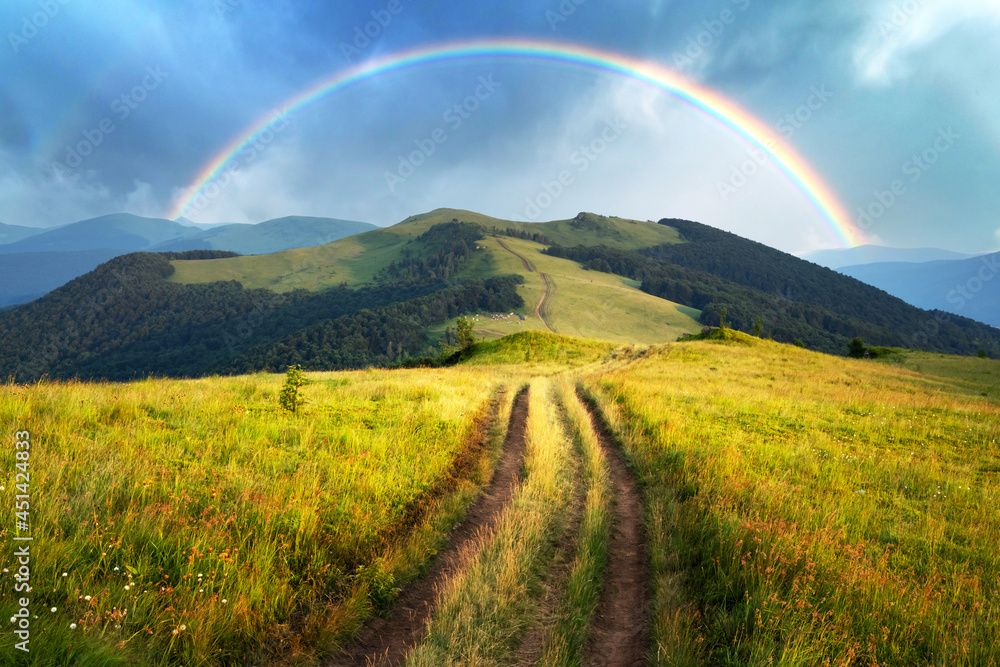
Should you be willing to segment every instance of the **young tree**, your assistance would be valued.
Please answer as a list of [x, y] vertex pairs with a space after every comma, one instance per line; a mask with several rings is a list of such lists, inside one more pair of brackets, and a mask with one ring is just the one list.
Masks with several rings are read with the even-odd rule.
[[301, 388], [305, 385], [305, 381], [302, 377], [302, 370], [300, 365], [288, 366], [286, 376], [286, 380], [279, 396], [279, 405], [283, 408], [295, 414], [304, 405], [305, 400], [301, 393]]
[[464, 317], [459, 317], [456, 323], [456, 333], [458, 344], [463, 351], [471, 348], [476, 343], [473, 331], [473, 325], [471, 321]]
[[981, 348], [978, 352], [978, 357], [981, 358], [987, 358], [988, 356], [988, 352], [987, 354], [986, 350]]
[[728, 327], [727, 317], [728, 313], [728, 309], [724, 307], [721, 311], [719, 328], [723, 329], [727, 329]]
[[849, 356], [856, 358], [863, 358], [867, 355], [868, 350], [863, 341], [860, 337], [854, 337], [849, 343]]
[[764, 338], [764, 330], [761, 316], [757, 316], [756, 320], [751, 330], [751, 334], [759, 338]]

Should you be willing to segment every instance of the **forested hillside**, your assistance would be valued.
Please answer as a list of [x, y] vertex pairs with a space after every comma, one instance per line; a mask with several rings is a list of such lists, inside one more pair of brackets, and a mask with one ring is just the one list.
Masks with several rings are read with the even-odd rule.
[[0, 314], [0, 336], [4, 341], [4, 354], [0, 362], [0, 375], [23, 381], [42, 377], [124, 379], [147, 376], [191, 376], [281, 368], [290, 363], [301, 363], [307, 368], [343, 369], [385, 364], [427, 353], [427, 326], [467, 312], [483, 310], [511, 310], [522, 306], [514, 277], [500, 277], [457, 284], [429, 277], [406, 282], [391, 281], [358, 290], [340, 288], [318, 293], [299, 291], [281, 295], [262, 289], [247, 290], [234, 281], [182, 286], [166, 281], [172, 272], [171, 259], [209, 259], [221, 253], [201, 252], [179, 254], [139, 253], [116, 258], [39, 300]]
[[548, 254], [580, 262], [585, 268], [619, 274], [642, 282], [643, 291], [701, 310], [704, 325], [719, 325], [723, 309], [731, 326], [746, 332], [753, 332], [760, 317], [761, 332], [783, 342], [801, 342], [811, 349], [844, 355], [849, 339], [859, 336], [872, 345], [917, 348], [972, 356], [982, 349], [995, 356], [1000, 353], [1000, 330], [969, 319], [937, 311], [923, 311], [864, 283], [741, 237], [694, 222], [666, 218], [659, 223], [678, 230], [687, 243], [658, 246], [638, 251], [616, 250], [604, 247], [549, 247]]

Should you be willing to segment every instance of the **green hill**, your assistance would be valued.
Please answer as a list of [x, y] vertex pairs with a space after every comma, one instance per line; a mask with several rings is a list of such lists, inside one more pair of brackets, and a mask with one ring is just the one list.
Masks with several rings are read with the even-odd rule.
[[[641, 292], [640, 282], [605, 273], [583, 270], [578, 263], [543, 255], [544, 244], [504, 234], [524, 235], [552, 243], [599, 245], [626, 251], [681, 242], [675, 229], [657, 224], [583, 213], [571, 220], [542, 223], [516, 223], [462, 210], [440, 209], [424, 215], [411, 217], [392, 227], [370, 231], [318, 247], [297, 249], [261, 256], [206, 260], [180, 260], [172, 262], [175, 272], [169, 280], [179, 284], [198, 284], [234, 280], [249, 289], [263, 288], [283, 293], [298, 289], [316, 292], [342, 285], [355, 288], [377, 284], [379, 274], [411, 257], [422, 257], [433, 251], [434, 242], [426, 235], [437, 226], [461, 222], [480, 226], [486, 232], [497, 230], [505, 235], [488, 235], [477, 242], [471, 259], [456, 275], [440, 276], [449, 279], [485, 279], [499, 275], [521, 274], [526, 281], [517, 289], [527, 306], [505, 319], [482, 317], [475, 322], [477, 333], [490, 339], [522, 330], [549, 330], [563, 334], [626, 343], [651, 343], [677, 339], [679, 335], [699, 330], [699, 311]], [[443, 332], [449, 322], [437, 328]]]
[[391, 227], [369, 231], [317, 247], [293, 249], [258, 257], [245, 257], [208, 261], [173, 261], [176, 271], [170, 280], [184, 284], [206, 283], [221, 280], [236, 280], [248, 288], [265, 288], [280, 292], [302, 289], [315, 291], [339, 285], [357, 286], [372, 283], [376, 274], [398, 260], [404, 247], [436, 225], [451, 222], [466, 222], [479, 225], [488, 230], [515, 230], [529, 234], [542, 234], [549, 242], [564, 245], [604, 245], [612, 248], [628, 250], [680, 242], [680, 235], [673, 229], [651, 223], [583, 214], [572, 220], [543, 223], [524, 223], [502, 220], [464, 210], [440, 209], [426, 214], [411, 217]]

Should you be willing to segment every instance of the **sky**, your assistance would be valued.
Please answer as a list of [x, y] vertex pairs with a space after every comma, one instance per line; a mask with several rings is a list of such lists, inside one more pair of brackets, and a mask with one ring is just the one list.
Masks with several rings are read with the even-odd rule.
[[[168, 216], [209, 161], [250, 126], [317, 82], [372, 59], [462, 40], [521, 39], [554, 41], [605, 50], [668, 67], [729, 100], [784, 137], [836, 195], [866, 243], [984, 253], [1000, 248], [1000, 40], [1000, 0], [617, 0], [524, 0], [517, 2], [382, 0], [335, 3], [306, 0], [3, 0], [0, 11], [0, 222], [43, 228], [121, 211], [154, 218]], [[843, 245], [817, 208], [771, 159], [752, 165], [755, 149], [747, 140], [689, 103], [630, 79], [543, 62], [499, 59], [452, 60], [380, 75], [326, 96], [279, 119], [252, 153], [242, 152], [225, 182], [183, 214], [196, 223], [258, 222], [288, 215], [321, 216], [389, 225], [440, 207], [467, 209], [505, 219], [536, 221], [569, 218], [582, 211], [638, 219], [684, 218], [706, 223], [796, 254]], [[439, 141], [411, 172], [405, 162], [436, 134]], [[581, 151], [601, 136], [610, 137], [599, 154]], [[573, 174], [565, 186], [552, 187], [564, 171]]]

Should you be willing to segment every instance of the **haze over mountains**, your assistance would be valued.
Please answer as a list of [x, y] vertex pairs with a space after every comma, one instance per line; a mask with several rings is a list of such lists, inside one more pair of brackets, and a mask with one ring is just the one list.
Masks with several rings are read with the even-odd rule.
[[964, 260], [934, 261], [920, 263], [884, 262], [845, 267], [841, 268], [840, 272], [892, 294], [917, 307], [928, 309], [936, 309], [957, 314], [1000, 327], [1000, 252]]
[[920, 308], [949, 312], [1000, 327], [1000, 285], [998, 260], [1000, 252], [975, 256], [932, 248], [903, 249], [869, 245], [852, 248], [825, 250], [804, 255], [803, 259], [830, 268], [882, 290]]
[[958, 260], [967, 259], [974, 256], [966, 254], [935, 248], [898, 248], [874, 245], [862, 245], [857, 247], [822, 250], [803, 255], [801, 258], [837, 271], [843, 267], [874, 263], [897, 262], [919, 263], [943, 260]]
[[320, 245], [376, 228], [368, 223], [322, 218], [294, 216], [267, 221], [256, 225], [236, 224], [197, 226], [164, 219], [146, 218], [129, 214], [114, 214], [53, 228], [40, 229], [0, 224], [0, 307], [24, 303], [40, 297], [74, 278], [89, 272], [105, 261], [126, 253], [144, 251], [157, 252], [199, 250], [222, 250], [245, 254], [263, 254], [294, 248]]

